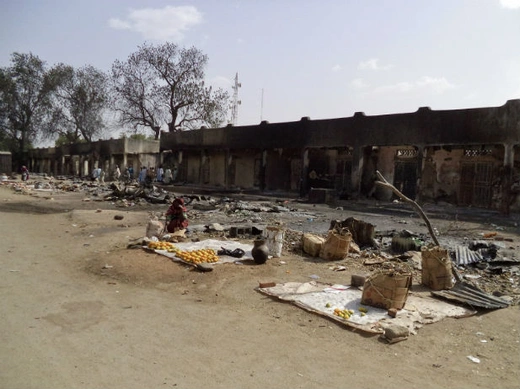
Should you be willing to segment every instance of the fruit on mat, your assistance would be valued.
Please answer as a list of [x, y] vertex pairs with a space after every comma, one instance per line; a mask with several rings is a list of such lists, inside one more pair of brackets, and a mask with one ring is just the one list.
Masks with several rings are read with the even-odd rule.
[[350, 319], [350, 318], [354, 313], [354, 311], [350, 309], [345, 309], [341, 310], [340, 308], [335, 308], [334, 311], [334, 315], [338, 316], [346, 320]]
[[176, 252], [180, 250], [176, 247], [175, 247], [173, 243], [164, 241], [151, 241], [150, 243], [149, 241], [147, 247], [154, 250], [166, 250], [169, 252]]
[[165, 250], [169, 252], [175, 253], [176, 256], [185, 261], [198, 264], [201, 263], [213, 263], [218, 262], [219, 258], [215, 250], [211, 249], [207, 249], [189, 250], [184, 251], [180, 249], [170, 242], [160, 241], [153, 241], [148, 243], [147, 247], [154, 250]]
[[219, 258], [215, 250], [211, 249], [198, 249], [200, 250], [184, 251], [180, 251], [180, 250], [176, 252], [176, 256], [187, 262], [196, 263], [196, 264], [205, 263], [213, 263], [218, 262]]

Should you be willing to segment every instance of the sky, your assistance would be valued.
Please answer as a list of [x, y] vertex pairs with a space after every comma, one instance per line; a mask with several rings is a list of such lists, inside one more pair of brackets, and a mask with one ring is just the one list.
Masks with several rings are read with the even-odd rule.
[[412, 112], [425, 105], [434, 110], [444, 110], [500, 106], [508, 100], [520, 98], [520, 0], [199, 0], [103, 0], [0, 0], [0, 67], [9, 66], [12, 52], [35, 54], [51, 66], [61, 62], [77, 67], [89, 64], [108, 73], [114, 60], [124, 60], [144, 42], [158, 44], [167, 41], [186, 47], [194, 46], [210, 57], [206, 72], [206, 83], [228, 90], [232, 97], [236, 73], [240, 82], [237, 125], [257, 124], [264, 120], [275, 122], [297, 121], [304, 117], [315, 119], [350, 117], [356, 112], [373, 115]]

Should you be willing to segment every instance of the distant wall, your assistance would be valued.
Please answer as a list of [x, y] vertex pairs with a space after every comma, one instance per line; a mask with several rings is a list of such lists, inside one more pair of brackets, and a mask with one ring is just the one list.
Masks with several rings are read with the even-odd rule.
[[0, 174], [4, 174], [9, 175], [12, 173], [12, 154], [9, 152], [0, 152]]

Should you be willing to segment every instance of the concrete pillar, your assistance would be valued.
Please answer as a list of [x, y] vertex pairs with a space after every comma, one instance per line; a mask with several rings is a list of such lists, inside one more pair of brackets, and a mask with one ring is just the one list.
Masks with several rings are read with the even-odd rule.
[[224, 174], [225, 188], [229, 190], [230, 174], [230, 167], [232, 163], [233, 160], [232, 155], [229, 149], [225, 149], [225, 164], [224, 168], [225, 170]]
[[266, 170], [268, 157], [268, 153], [267, 150], [263, 150], [262, 153], [262, 162], [260, 167], [259, 178], [259, 186], [261, 191], [264, 191], [266, 188]]
[[204, 172], [206, 162], [207, 158], [206, 153], [204, 149], [202, 149], [200, 155], [200, 162], [199, 173], [198, 184], [204, 184], [205, 179]]
[[417, 155], [417, 171], [416, 192], [416, 199], [420, 198], [421, 183], [422, 179], [422, 174], [424, 166], [425, 160], [425, 152], [424, 154], [425, 146], [423, 145], [418, 145], [414, 147], [416, 147], [418, 152]]
[[308, 182], [309, 176], [308, 178], [309, 170], [309, 152], [308, 148], [306, 148], [302, 150], [302, 155], [301, 159], [302, 161], [302, 165], [300, 181], [300, 197], [305, 197], [308, 193]]
[[360, 193], [362, 173], [364, 162], [364, 148], [358, 145], [353, 148], [352, 168], [351, 177], [352, 191], [356, 198]]
[[509, 216], [510, 212], [511, 192], [511, 188], [513, 180], [514, 164], [514, 144], [505, 144], [504, 147], [504, 162], [503, 173], [501, 179], [501, 185], [502, 199], [500, 209], [501, 214], [505, 216]]

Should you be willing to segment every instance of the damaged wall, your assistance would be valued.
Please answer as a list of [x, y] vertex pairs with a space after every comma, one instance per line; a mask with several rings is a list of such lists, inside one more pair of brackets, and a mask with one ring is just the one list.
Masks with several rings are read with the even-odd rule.
[[233, 153], [233, 159], [234, 169], [230, 169], [230, 175], [233, 176], [231, 185], [235, 188], [252, 189], [255, 185], [255, 160], [261, 159], [261, 154], [257, 152], [256, 153], [252, 151], [243, 153], [237, 151]]
[[[299, 121], [270, 124], [267, 120], [257, 125], [235, 127], [231, 125], [216, 129], [204, 129], [161, 134], [160, 144], [143, 144], [128, 140], [113, 140], [72, 146], [32, 151], [33, 165], [42, 170], [62, 170], [67, 161], [61, 157], [80, 154], [92, 166], [99, 162], [111, 165], [123, 155], [123, 159], [132, 154], [154, 154], [157, 148], [166, 155], [173, 152], [187, 155], [179, 166], [179, 179], [196, 185], [254, 188], [262, 190], [299, 192], [301, 196], [306, 196], [313, 185], [330, 188], [345, 198], [372, 196], [382, 199], [391, 199], [391, 194], [383, 188], [374, 189], [373, 185], [375, 169], [379, 169], [386, 179], [400, 187], [409, 197], [449, 201], [454, 203], [492, 207], [517, 204], [519, 194], [505, 189], [512, 188], [518, 174], [518, 146], [520, 142], [520, 100], [511, 100], [498, 107], [434, 111], [427, 107], [421, 107], [416, 112], [369, 116], [357, 111], [352, 117], [321, 120], [315, 120], [305, 117]], [[491, 154], [484, 154], [489, 147]], [[82, 158], [79, 165], [86, 163]]]
[[209, 181], [209, 185], [218, 187], [226, 185], [226, 173], [227, 165], [226, 156], [225, 152], [212, 151], [208, 153], [211, 160], [210, 166]]

